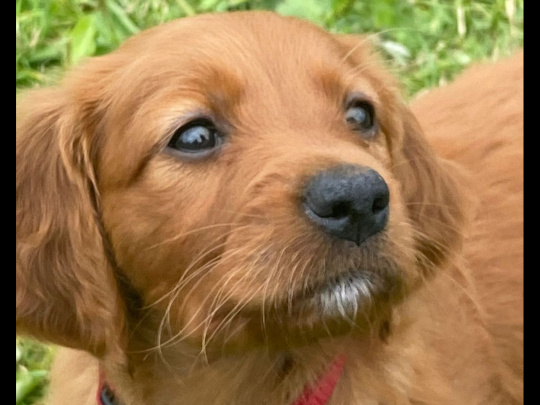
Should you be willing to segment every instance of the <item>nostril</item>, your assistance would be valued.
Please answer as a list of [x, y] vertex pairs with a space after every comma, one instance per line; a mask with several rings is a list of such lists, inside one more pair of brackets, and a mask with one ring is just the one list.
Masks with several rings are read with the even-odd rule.
[[375, 214], [381, 211], [387, 207], [389, 202], [389, 200], [388, 195], [384, 195], [374, 199], [372, 206], [372, 213]]
[[341, 202], [322, 204], [317, 204], [313, 201], [308, 199], [306, 204], [310, 211], [312, 211], [317, 217], [327, 219], [339, 219], [347, 217], [351, 214], [351, 207], [350, 203], [345, 201]]
[[340, 202], [335, 204], [332, 208], [331, 214], [328, 217], [339, 219], [346, 217], [350, 215], [351, 211], [350, 203], [348, 202]]

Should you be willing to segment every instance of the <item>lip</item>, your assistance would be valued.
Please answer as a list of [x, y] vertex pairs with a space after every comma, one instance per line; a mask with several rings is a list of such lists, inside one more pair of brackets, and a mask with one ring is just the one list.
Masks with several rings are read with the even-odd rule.
[[352, 332], [361, 334], [381, 331], [392, 316], [391, 307], [400, 299], [404, 283], [394, 267], [385, 270], [349, 269], [324, 279], [315, 281], [297, 293], [264, 308], [264, 314], [261, 319], [261, 308], [257, 306], [244, 309], [242, 318], [246, 323], [237, 329], [245, 331], [252, 341], [262, 343], [272, 350], [303, 346], [330, 337], [346, 335]]
[[[379, 319], [384, 320], [390, 315], [386, 312], [378, 313], [382, 309], [388, 309], [390, 293], [392, 289], [391, 279], [370, 270], [360, 269], [348, 269], [334, 276], [315, 282], [287, 299], [282, 300], [277, 306], [270, 306], [264, 321], [264, 343], [276, 348], [301, 346], [310, 343], [329, 337], [334, 337], [348, 334], [354, 331], [361, 333], [369, 331], [376, 325]], [[255, 315], [254, 322], [260, 324], [260, 320]]]

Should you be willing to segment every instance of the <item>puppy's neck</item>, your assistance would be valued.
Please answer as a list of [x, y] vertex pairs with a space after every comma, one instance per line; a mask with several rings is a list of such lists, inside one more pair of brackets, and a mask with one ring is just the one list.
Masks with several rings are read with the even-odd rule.
[[[440, 342], [431, 327], [433, 320], [428, 312], [435, 309], [427, 308], [425, 314], [413, 311], [416, 316], [412, 317], [407, 308], [418, 308], [417, 301], [405, 306], [398, 316], [394, 317], [390, 334], [384, 341], [378, 333], [346, 335], [318, 341], [314, 344], [286, 351], [272, 351], [267, 348], [254, 348], [241, 353], [206, 356], [185, 342], [162, 346], [149, 351], [134, 346], [137, 339], [131, 340], [132, 345], [128, 351], [129, 367], [122, 369], [105, 367], [110, 382], [117, 390], [125, 404], [134, 405], [210, 404], [221, 405], [282, 405], [295, 404], [306, 388], [311, 386], [324, 375], [335, 359], [344, 353], [347, 359], [327, 405], [344, 405], [354, 403], [408, 403], [413, 398], [436, 398], [435, 403], [447, 405], [456, 403], [444, 373], [433, 372], [441, 369], [440, 358], [430, 350], [440, 350]], [[422, 370], [410, 367], [422, 358]], [[448, 288], [448, 277], [442, 277], [441, 288]], [[444, 330], [444, 335], [451, 334], [451, 330]], [[440, 319], [440, 314], [436, 311], [435, 318]], [[425, 294], [434, 294], [431, 289]]]
[[[347, 339], [338, 339], [291, 351], [270, 353], [267, 349], [254, 350], [247, 354], [224, 356], [218, 359], [208, 359], [185, 344], [178, 344], [148, 353], [130, 353], [130, 372], [106, 369], [107, 379], [124, 398], [120, 398], [126, 403], [141, 404], [170, 405], [173, 397], [175, 403], [184, 404], [254, 404], [276, 405], [291, 404], [310, 404], [308, 398], [318, 396], [327, 397], [345, 395], [339, 392], [349, 391], [347, 371], [349, 359], [344, 353]], [[133, 387], [139, 387], [136, 393]]]

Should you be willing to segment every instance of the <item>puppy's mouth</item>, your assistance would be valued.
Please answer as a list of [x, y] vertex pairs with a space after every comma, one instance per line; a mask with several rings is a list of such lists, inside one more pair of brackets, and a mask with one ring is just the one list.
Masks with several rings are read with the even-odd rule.
[[[381, 325], [387, 325], [391, 312], [392, 305], [403, 292], [403, 283], [393, 272], [383, 273], [375, 272], [363, 269], [349, 269], [324, 280], [315, 282], [285, 299], [268, 314], [266, 332], [271, 334], [270, 338], [275, 341], [275, 333], [279, 333], [289, 344], [304, 343], [326, 337], [333, 337], [351, 332], [355, 330], [364, 331], [375, 328], [380, 332]], [[277, 327], [272, 335], [272, 326]]]
[[[380, 246], [373, 240], [375, 246], [364, 244], [360, 249], [337, 243], [329, 253], [328, 249], [312, 253], [302, 267], [292, 259], [292, 269], [284, 268], [271, 267], [277, 260], [273, 254], [266, 256], [258, 255], [256, 261], [264, 271], [269, 265], [273, 270], [267, 277], [274, 275], [276, 279], [259, 277], [254, 285], [248, 284], [242, 289], [227, 283], [219, 284], [229, 288], [223, 294], [205, 301], [207, 306], [202, 312], [196, 308], [194, 312], [205, 319], [193, 321], [206, 325], [203, 333], [197, 329], [191, 335], [196, 338], [205, 333], [218, 343], [225, 342], [227, 348], [243, 350], [247, 347], [262, 345], [280, 350], [304, 346], [328, 337], [332, 338], [357, 331], [363, 335], [380, 332], [384, 325], [388, 325], [395, 305], [405, 296], [407, 280], [403, 264], [380, 252]], [[233, 269], [240, 268], [237, 263], [232, 264], [233, 271], [225, 260], [224, 268], [214, 274], [239, 274]], [[261, 275], [262, 271], [253, 270], [250, 274]], [[249, 256], [246, 263], [254, 263]]]

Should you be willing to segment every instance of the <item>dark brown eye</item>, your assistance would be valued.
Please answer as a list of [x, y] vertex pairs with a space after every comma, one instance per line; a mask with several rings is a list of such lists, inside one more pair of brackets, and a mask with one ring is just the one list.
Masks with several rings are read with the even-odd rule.
[[375, 116], [375, 111], [373, 106], [370, 102], [363, 100], [355, 100], [350, 102], [345, 113], [345, 121], [352, 130], [360, 133], [364, 138], [371, 139], [377, 134], [377, 126]]
[[168, 144], [168, 147], [184, 154], [188, 154], [194, 157], [201, 156], [205, 156], [221, 145], [222, 140], [220, 135], [211, 121], [204, 119], [193, 121], [177, 129]]

